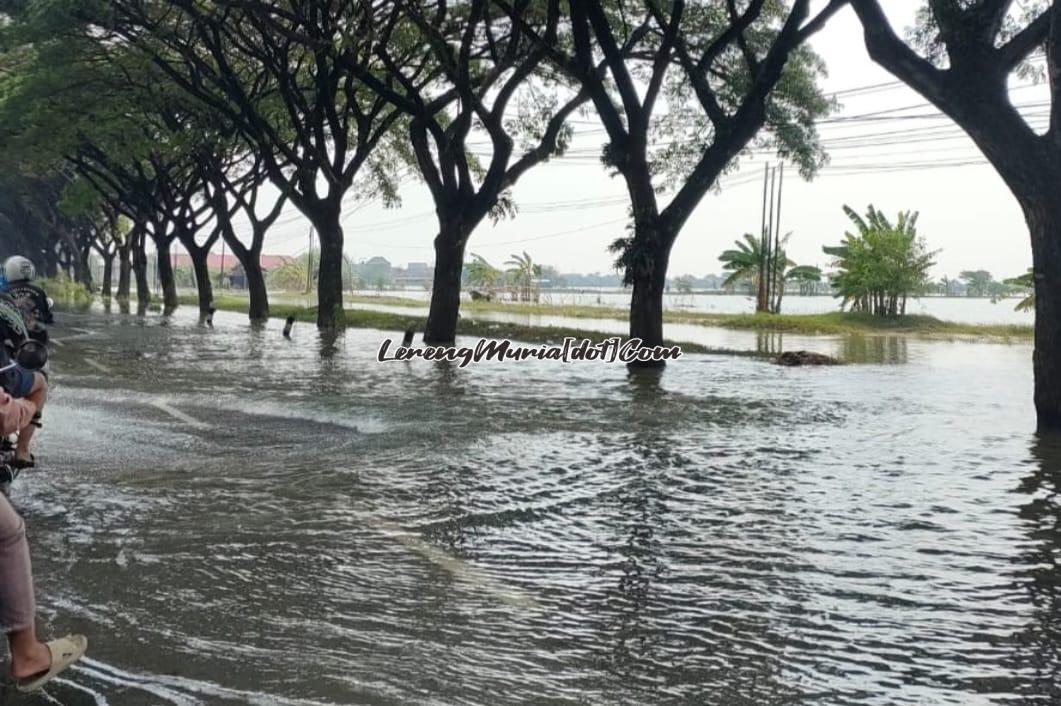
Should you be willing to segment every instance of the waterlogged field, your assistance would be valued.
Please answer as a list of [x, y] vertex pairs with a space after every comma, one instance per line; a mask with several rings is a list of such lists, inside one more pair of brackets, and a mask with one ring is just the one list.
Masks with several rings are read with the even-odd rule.
[[[927, 296], [908, 300], [907, 314], [932, 316], [941, 320], [972, 324], [1013, 324], [1031, 326], [1034, 322], [1034, 313], [1030, 311], [1015, 311], [1015, 305], [1020, 301], [1020, 297], [995, 301], [985, 298]], [[687, 294], [672, 292], [664, 296], [665, 311], [723, 314], [752, 314], [755, 309], [755, 298], [749, 296], [698, 292]], [[600, 306], [625, 309], [630, 305], [630, 291], [603, 289], [579, 289], [575, 290], [542, 290], [540, 302], [544, 304], [560, 306]], [[829, 296], [809, 296], [787, 295], [783, 301], [783, 312], [789, 314], [819, 314], [839, 310], [839, 300]], [[366, 290], [357, 292], [358, 296], [391, 296], [428, 301], [430, 293], [421, 287], [399, 290]]]
[[12, 493], [28, 524], [45, 632], [83, 631], [91, 637], [90, 658], [30, 703], [137, 705], [146, 704], [1021, 704], [1058, 702], [1061, 628], [1057, 557], [1061, 549], [1061, 445], [1032, 434], [1030, 346], [895, 339], [828, 339], [838, 352], [860, 363], [828, 368], [781, 368], [747, 357], [686, 355], [661, 374], [629, 374], [622, 365], [541, 361], [467, 366], [422, 360], [379, 364], [380, 341], [400, 334], [358, 329], [325, 338], [303, 323], [284, 341], [279, 320], [253, 331], [239, 315], [219, 313], [211, 330], [184, 309], [169, 320], [100, 314], [64, 315], [53, 357], [54, 392], [38, 450], [44, 468], [23, 474]]

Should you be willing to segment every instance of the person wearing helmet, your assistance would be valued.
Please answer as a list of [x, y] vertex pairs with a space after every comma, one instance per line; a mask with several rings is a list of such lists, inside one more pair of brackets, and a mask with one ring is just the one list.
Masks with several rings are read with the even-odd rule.
[[0, 293], [0, 385], [12, 398], [28, 400], [34, 404], [36, 413], [27, 425], [19, 433], [15, 460], [11, 465], [17, 469], [33, 467], [36, 459], [29, 451], [29, 445], [36, 428], [40, 426], [41, 411], [47, 398], [48, 388], [46, 376], [39, 370], [47, 360], [46, 349], [42, 344], [30, 338], [20, 310], [5, 293]]
[[16, 303], [22, 311], [29, 337], [47, 343], [47, 330], [44, 325], [55, 323], [50, 301], [45, 291], [35, 284], [36, 268], [30, 260], [21, 256], [11, 256], [4, 261], [3, 270], [5, 282], [2, 291], [8, 294]]

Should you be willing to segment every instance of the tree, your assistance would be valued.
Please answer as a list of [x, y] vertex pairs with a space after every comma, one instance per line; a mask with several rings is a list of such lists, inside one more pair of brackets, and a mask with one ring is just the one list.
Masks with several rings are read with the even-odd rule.
[[280, 265], [270, 270], [265, 277], [270, 288], [290, 292], [302, 292], [306, 289], [307, 260], [305, 255], [300, 257], [288, 259]]
[[[671, 248], [688, 218], [719, 177], [753, 141], [763, 126], [771, 127], [772, 142], [784, 156], [798, 163], [805, 176], [811, 174], [822, 156], [813, 121], [832, 107], [814, 83], [822, 68], [819, 59], [802, 43], [848, 0], [832, 0], [810, 20], [810, 0], [795, 0], [790, 10], [782, 3], [751, 0], [740, 7], [737, 2], [689, 4], [676, 0], [664, 6], [656, 0], [617, 4], [594, 1], [568, 3], [565, 21], [571, 25], [571, 46], [542, 38], [552, 62], [588, 93], [608, 137], [601, 160], [623, 178], [629, 196], [633, 232], [613, 245], [626, 284], [632, 286], [629, 335], [650, 346], [663, 344], [663, 297]], [[659, 201], [663, 186], [675, 192], [666, 206]], [[548, 12], [560, 13], [560, 0], [548, 0]]]
[[[1015, 4], [1010, 0], [983, 0], [975, 3], [956, 0], [931, 0], [920, 14], [920, 25], [910, 45], [898, 36], [890, 25], [879, 0], [851, 0], [863, 26], [865, 43], [872, 59], [909, 85], [962, 127], [1006, 183], [1022, 208], [1030, 233], [1035, 281], [1036, 307], [1034, 367], [1036, 417], [1041, 428], [1061, 428], [1061, 277], [1061, 199], [1057, 199], [1057, 184], [1061, 183], [1061, 4], [1056, 0]], [[1049, 120], [1044, 130], [1034, 129], [1009, 100], [1009, 77], [1028, 70], [1028, 59], [1039, 50], [1044, 51], [1050, 92]]]
[[519, 299], [524, 302], [537, 301], [539, 297], [539, 292], [535, 279], [540, 278], [542, 270], [540, 265], [534, 263], [530, 255], [525, 251], [521, 254], [513, 254], [505, 264], [509, 268], [508, 272], [511, 276], [519, 292]]
[[959, 273], [959, 279], [965, 283], [967, 296], [976, 297], [986, 297], [992, 295], [992, 284], [994, 284], [994, 279], [990, 272], [983, 270], [971, 271], [967, 270]]
[[739, 283], [746, 282], [755, 290], [759, 289], [759, 284], [770, 267], [767, 262], [771, 263], [773, 267], [771, 278], [780, 284], [765, 304], [761, 300], [757, 300], [757, 311], [768, 311], [779, 314], [786, 282], [808, 283], [821, 281], [821, 271], [815, 266], [800, 266], [789, 259], [783, 247], [791, 237], [791, 233], [787, 233], [780, 241], [777, 251], [767, 258], [763, 254], [762, 239], [746, 233], [741, 240], [735, 241], [736, 248], [724, 251], [719, 258], [723, 265], [723, 269], [730, 273], [721, 285], [725, 288], [731, 288]]
[[502, 278], [504, 273], [499, 269], [490, 264], [487, 260], [480, 255], [472, 253], [472, 261], [466, 264], [464, 268], [468, 284], [474, 287], [482, 289], [491, 290], [499, 283]]
[[1027, 272], [1017, 277], [1006, 279], [1003, 283], [1021, 291], [1027, 292], [1026, 296], [1020, 300], [1014, 308], [1017, 311], [1035, 311], [1035, 292], [1034, 269], [1030, 267]]
[[[326, 4], [297, 0], [285, 7], [263, 0], [221, 0], [217, 2], [116, 0], [80, 14], [103, 40], [129, 43], [157, 66], [167, 78], [233, 126], [261, 158], [266, 175], [313, 224], [321, 246], [318, 270], [318, 327], [331, 328], [343, 323], [342, 276], [344, 235], [341, 220], [345, 195], [356, 187], [364, 195], [380, 193], [392, 198], [394, 162], [376, 150], [402, 115], [352, 74], [348, 66], [363, 64], [377, 42], [387, 44], [399, 3], [338, 0]], [[407, 47], [392, 57], [399, 64], [417, 57], [415, 48]]]
[[834, 257], [833, 265], [837, 271], [830, 280], [836, 296], [842, 299], [841, 307], [884, 317], [904, 316], [908, 296], [915, 295], [924, 289], [929, 281], [928, 273], [936, 253], [928, 251], [923, 238], [918, 238], [916, 230], [917, 212], [901, 212], [894, 225], [882, 212], [869, 205], [865, 219], [845, 204], [844, 211], [857, 227], [857, 233], [846, 232], [842, 245], [823, 247], [824, 252]]
[[585, 91], [566, 90], [562, 77], [547, 70], [546, 49], [559, 41], [559, 14], [554, 7], [542, 13], [537, 3], [521, 0], [505, 6], [503, 13], [491, 0], [471, 0], [465, 3], [406, 3], [393, 33], [420, 48], [428, 64], [396, 61], [387, 42], [377, 42], [374, 48], [394, 87], [389, 87], [363, 63], [346, 54], [347, 67], [409, 117], [409, 135], [413, 159], [432, 196], [440, 227], [434, 241], [435, 267], [432, 294], [423, 340], [430, 343], [453, 343], [456, 332], [464, 251], [473, 232], [488, 216], [496, 221], [516, 212], [508, 192], [527, 171], [565, 149], [570, 133], [565, 120], [589, 98]]

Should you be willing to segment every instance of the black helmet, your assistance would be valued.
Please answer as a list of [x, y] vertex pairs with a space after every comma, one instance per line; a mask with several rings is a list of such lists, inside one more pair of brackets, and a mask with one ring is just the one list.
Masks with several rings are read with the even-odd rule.
[[40, 370], [45, 366], [48, 360], [48, 351], [46, 346], [42, 343], [33, 339], [27, 339], [20, 344], [16, 352], [15, 357], [20, 366], [29, 370]]

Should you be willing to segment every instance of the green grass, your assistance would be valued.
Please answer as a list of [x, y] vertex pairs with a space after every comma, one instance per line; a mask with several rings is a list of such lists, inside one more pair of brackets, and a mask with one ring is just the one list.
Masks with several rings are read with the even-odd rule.
[[[617, 335], [596, 331], [562, 327], [533, 326], [510, 323], [462, 319], [458, 321], [457, 335], [478, 338], [503, 338], [533, 343], [561, 343], [566, 336], [600, 342]], [[359, 309], [346, 309], [345, 314], [345, 327], [368, 328], [389, 331], [404, 331], [411, 327], [422, 333], [426, 323], [426, 316], [416, 316]], [[310, 307], [280, 302], [270, 302], [270, 317], [281, 319], [293, 316], [297, 322], [316, 323], [316, 310]], [[763, 357], [758, 352], [713, 348], [698, 344], [668, 341], [667, 345], [680, 345], [684, 353], [712, 353], [756, 357]], [[215, 306], [220, 310], [247, 313], [247, 299], [241, 296], [223, 295], [215, 298]], [[193, 296], [182, 296], [179, 301], [183, 305], [197, 306], [198, 300]], [[404, 304], [410, 300], [400, 300]]]
[[[671, 311], [665, 313], [665, 321], [736, 329], [826, 335], [853, 334], [903, 334], [924, 337], [974, 337], [1000, 339], [1025, 339], [1033, 337], [1033, 327], [1025, 325], [987, 325], [950, 322], [928, 316], [912, 315], [889, 319], [864, 314], [839, 311], [821, 314], [725, 314], [683, 311]], [[561, 305], [506, 302], [462, 301], [462, 311], [475, 312], [500, 312], [518, 314], [583, 318], [627, 320], [628, 311], [622, 308], [581, 305]], [[391, 296], [348, 296], [345, 301], [355, 303], [400, 306], [427, 306], [423, 301]]]

